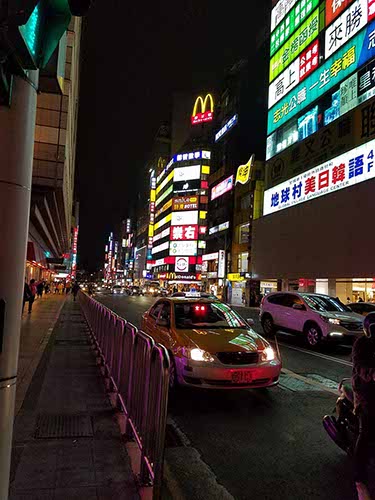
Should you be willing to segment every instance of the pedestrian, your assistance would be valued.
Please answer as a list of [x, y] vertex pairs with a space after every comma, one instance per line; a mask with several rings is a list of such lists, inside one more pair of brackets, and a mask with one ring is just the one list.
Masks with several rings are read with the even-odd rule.
[[29, 315], [32, 311], [32, 307], [35, 300], [35, 297], [37, 292], [37, 288], [35, 283], [35, 279], [31, 279], [30, 282], [29, 286], [31, 295], [28, 302], [29, 302], [28, 311]]
[[65, 291], [67, 295], [68, 295], [71, 289], [71, 283], [69, 282], [66, 283]]
[[350, 298], [348, 296], [347, 298], [347, 304], [350, 304], [351, 302]]
[[73, 298], [74, 296], [74, 301], [76, 301], [76, 297], [78, 293], [78, 292], [80, 289], [80, 285], [76, 282], [75, 282], [72, 288]]
[[370, 497], [367, 487], [368, 477], [368, 469], [370, 458], [370, 451], [371, 443], [375, 443], [375, 313], [370, 313], [365, 317], [363, 326], [365, 335], [357, 339], [353, 347], [353, 369], [352, 382], [354, 394], [355, 412], [359, 422], [359, 434], [354, 453], [354, 472], [357, 491], [359, 499], [366, 499]]
[[24, 311], [25, 303], [30, 301], [31, 296], [31, 292], [29, 284], [27, 282], [26, 277], [25, 279], [24, 288], [23, 301], [22, 314]]
[[64, 289], [64, 285], [61, 281], [58, 286], [58, 292], [59, 294], [63, 294]]
[[49, 294], [50, 292], [50, 285], [47, 281], [45, 284], [45, 294]]
[[362, 298], [360, 296], [358, 299], [358, 303], [360, 303], [364, 302]]
[[44, 284], [41, 280], [36, 286], [37, 292], [37, 296], [38, 298], [42, 298], [44, 288]]

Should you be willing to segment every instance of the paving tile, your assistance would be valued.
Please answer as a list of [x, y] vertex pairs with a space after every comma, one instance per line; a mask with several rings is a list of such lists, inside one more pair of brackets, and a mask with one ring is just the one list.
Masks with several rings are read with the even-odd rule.
[[23, 490], [19, 489], [15, 490], [11, 489], [10, 491], [9, 500], [54, 500], [55, 489], [41, 489], [37, 490], [31, 489]]
[[138, 500], [139, 496], [137, 492], [133, 480], [127, 481], [116, 482], [109, 485], [97, 487], [97, 496], [98, 500]]
[[74, 499], [81, 500], [97, 500], [98, 497], [96, 487], [84, 487], [80, 488], [56, 488], [54, 495], [54, 500], [76, 500]]

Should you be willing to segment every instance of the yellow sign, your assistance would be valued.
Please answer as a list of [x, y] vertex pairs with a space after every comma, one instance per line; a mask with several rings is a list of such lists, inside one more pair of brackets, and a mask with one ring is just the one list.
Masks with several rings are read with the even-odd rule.
[[196, 99], [193, 110], [193, 113], [191, 117], [191, 122], [193, 125], [207, 122], [212, 121], [213, 117], [214, 107], [214, 102], [213, 98], [211, 94], [207, 94], [203, 101], [202, 95]]
[[248, 162], [244, 165], [239, 166], [236, 176], [236, 180], [235, 184], [239, 183], [245, 185], [249, 181], [252, 167], [254, 162], [254, 155], [252, 155]]
[[244, 279], [245, 278], [241, 277], [240, 273], [230, 273], [227, 275], [227, 279], [232, 282], [235, 282], [244, 281]]

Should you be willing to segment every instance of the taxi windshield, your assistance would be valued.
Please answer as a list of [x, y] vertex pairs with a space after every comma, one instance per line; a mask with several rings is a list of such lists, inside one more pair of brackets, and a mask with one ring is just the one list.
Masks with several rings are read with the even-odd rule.
[[194, 328], [205, 329], [220, 329], [247, 328], [245, 321], [236, 313], [226, 305], [221, 303], [197, 302], [191, 302], [183, 303], [184, 302], [175, 304], [175, 320], [176, 328], [181, 329], [190, 329]]

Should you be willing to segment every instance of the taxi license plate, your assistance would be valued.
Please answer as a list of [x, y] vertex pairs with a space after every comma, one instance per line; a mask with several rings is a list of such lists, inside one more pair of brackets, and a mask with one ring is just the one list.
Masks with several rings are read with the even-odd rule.
[[244, 384], [251, 383], [252, 379], [252, 373], [248, 371], [234, 371], [236, 372], [232, 372], [232, 383], [235, 384]]

